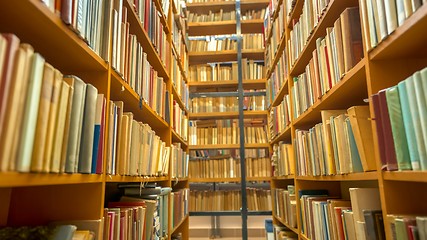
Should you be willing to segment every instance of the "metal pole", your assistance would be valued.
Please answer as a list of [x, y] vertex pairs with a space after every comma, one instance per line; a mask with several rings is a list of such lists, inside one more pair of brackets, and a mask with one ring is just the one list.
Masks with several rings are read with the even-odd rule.
[[242, 71], [242, 46], [241, 23], [241, 15], [240, 0], [236, 0], [236, 23], [237, 45], [237, 52], [238, 74], [238, 89], [239, 111], [239, 117], [240, 139], [240, 145], [241, 179], [241, 189], [242, 203], [241, 207], [242, 227], [242, 240], [248, 240], [247, 227], [247, 217], [248, 211], [247, 206], [246, 183], [245, 145], [244, 121], [243, 104], [243, 100], [244, 96], [243, 92]]

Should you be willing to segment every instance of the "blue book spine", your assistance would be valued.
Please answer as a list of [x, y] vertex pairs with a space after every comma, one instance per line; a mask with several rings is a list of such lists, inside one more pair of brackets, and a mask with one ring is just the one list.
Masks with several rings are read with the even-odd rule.
[[97, 124], [96, 123], [94, 130], [94, 138], [92, 155], [92, 159], [91, 172], [92, 174], [96, 173], [97, 164], [98, 152], [100, 142], [98, 141], [100, 140], [101, 126]]

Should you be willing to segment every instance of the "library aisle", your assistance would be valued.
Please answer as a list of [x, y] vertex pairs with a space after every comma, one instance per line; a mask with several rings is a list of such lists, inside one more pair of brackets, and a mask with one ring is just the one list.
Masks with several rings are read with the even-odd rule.
[[240, 239], [262, 240], [319, 239], [348, 240], [427, 240], [427, 72], [427, 0], [17, 0], [0, 2], [0, 239], [123, 240]]

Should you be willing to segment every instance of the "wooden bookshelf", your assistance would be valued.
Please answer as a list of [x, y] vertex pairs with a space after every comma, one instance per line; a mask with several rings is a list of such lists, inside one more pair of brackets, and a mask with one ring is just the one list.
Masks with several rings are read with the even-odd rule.
[[298, 229], [293, 227], [292, 227], [282, 219], [278, 216], [274, 214], [273, 213], [273, 217], [279, 221], [282, 225], [286, 227], [293, 232], [297, 234], [299, 233]]
[[295, 179], [295, 175], [289, 175], [285, 176], [273, 176], [272, 178], [273, 182], [275, 179], [276, 181], [283, 180], [293, 180]]
[[[232, 34], [236, 33], [236, 20], [226, 20], [228, 21], [204, 22], [190, 22], [188, 25], [188, 32], [189, 36], [215, 35]], [[261, 32], [263, 27], [263, 19], [253, 19], [249, 20], [241, 20], [241, 28], [242, 34], [253, 33]]]
[[[231, 11], [235, 9], [235, 1], [209, 1], [207, 2], [187, 3], [187, 10], [191, 12], [198, 13], [202, 13], [206, 14], [209, 13], [209, 10], [213, 12], [218, 11], [222, 9], [226, 12], [227, 11]], [[243, 0], [239, 3], [241, 3], [241, 8], [242, 12], [243, 12], [250, 9], [261, 9], [266, 7], [269, 3], [269, 1], [263, 0]]]
[[184, 147], [188, 147], [188, 141], [184, 140], [173, 128], [172, 131], [172, 142], [176, 142], [181, 143]]
[[286, 79], [284, 83], [282, 85], [271, 105], [270, 108], [273, 106], [277, 106], [278, 105], [283, 101], [284, 97], [288, 92], [289, 91], [288, 86], [288, 80]]
[[310, 181], [365, 181], [378, 180], [378, 173], [375, 171], [371, 172], [354, 173], [338, 175], [324, 176], [298, 176], [295, 178], [299, 180]]
[[190, 178], [189, 181], [193, 183], [199, 183], [210, 182], [210, 183], [217, 182], [215, 183], [224, 182], [240, 182], [241, 180], [242, 179], [235, 177], [237, 178]]
[[92, 183], [103, 183], [103, 175], [91, 174], [62, 174], [40, 173], [26, 173], [10, 172], [0, 173], [0, 187], [25, 187], [36, 186], [59, 185], [71, 184]]
[[290, 140], [291, 138], [291, 125], [288, 125], [285, 129], [273, 138], [270, 142], [272, 145], [276, 144], [281, 141], [286, 140]]
[[[208, 113], [190, 113], [189, 115], [189, 119], [193, 120], [210, 119], [235, 119], [239, 117], [239, 112], [210, 112]], [[244, 116], [249, 118], [261, 118], [259, 117], [265, 118], [267, 117], [268, 111], [259, 111], [247, 110], [249, 111], [244, 111]]]
[[427, 181], [427, 173], [422, 171], [385, 171], [383, 172], [382, 173], [383, 179], [389, 181], [395, 181], [414, 182], [422, 182], [426, 183]]
[[[286, 46], [286, 34], [283, 34], [283, 35], [279, 43], [279, 46], [276, 51], [274, 55], [273, 62], [269, 63], [271, 64], [268, 70], [267, 71], [267, 79], [271, 77], [271, 75], [274, 71], [276, 66], [279, 61]], [[270, 37], [271, 39], [271, 36]]]
[[178, 93], [176, 88], [172, 83], [172, 88], [173, 100], [175, 100], [179, 105], [182, 110], [185, 111], [185, 114], [188, 115], [188, 110], [183, 101], [181, 97]]
[[[199, 88], [200, 89], [207, 88], [236, 88], [237, 90], [238, 85], [238, 81], [236, 80], [230, 80], [226, 81], [220, 81], [198, 82], [189, 82], [188, 85], [190, 87], [190, 91], [193, 92], [197, 92]], [[266, 79], [260, 79], [254, 80], [248, 79], [242, 81], [243, 87], [245, 90], [256, 89], [265, 89], [266, 83]]]
[[106, 181], [107, 182], [139, 182], [143, 183], [150, 182], [164, 182], [169, 181], [169, 177], [165, 176], [161, 177], [149, 177], [129, 176], [111, 175], [107, 175], [106, 177], [105, 175]]
[[[189, 52], [189, 58], [190, 64], [198, 64], [216, 62], [223, 62], [236, 61], [237, 59], [237, 51], [235, 50], [225, 50], [223, 51], [216, 51], [194, 52]], [[256, 49], [254, 50], [242, 50], [242, 57], [245, 58], [256, 60], [263, 60], [264, 56], [264, 50], [262, 49]]]
[[255, 177], [247, 176], [246, 181], [253, 182], [260, 181], [264, 181], [266, 182], [271, 180], [271, 177]]
[[172, 229], [171, 234], [172, 234], [176, 233], [179, 228], [181, 228], [185, 221], [188, 221], [189, 215], [188, 213], [182, 220], [181, 218], [181, 221]]

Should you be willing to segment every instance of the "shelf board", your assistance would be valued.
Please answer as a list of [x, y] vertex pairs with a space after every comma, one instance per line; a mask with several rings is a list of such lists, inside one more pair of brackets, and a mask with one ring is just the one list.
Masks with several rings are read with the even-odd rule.
[[[295, 120], [293, 122], [294, 127], [311, 127], [315, 124], [321, 122], [321, 110], [340, 109], [346, 109], [351, 106], [367, 104], [362, 101], [367, 97], [365, 63], [365, 59], [363, 59], [352, 69], [333, 87]], [[354, 89], [359, 89], [359, 91], [354, 91]], [[365, 92], [361, 90], [365, 88]]]
[[427, 171], [384, 171], [386, 172], [382, 172], [384, 181], [385, 180], [394, 181], [399, 181], [418, 182], [422, 182], [426, 183], [427, 181]]
[[425, 57], [427, 53], [427, 48], [425, 44], [427, 40], [427, 34], [422, 34], [427, 28], [427, 5], [424, 4], [406, 20], [403, 25], [399, 27], [381, 42], [379, 43], [377, 47], [371, 50], [368, 54], [371, 60], [395, 59], [399, 59], [408, 57], [412, 58], [417, 57]]
[[310, 239], [303, 233], [302, 233], [300, 234], [299, 235], [302, 240], [312, 240]]
[[[223, 51], [213, 51], [193, 52], [189, 52], [189, 60], [190, 64], [198, 64], [216, 62], [225, 62], [236, 61], [237, 59], [237, 51], [235, 50], [225, 50]], [[242, 57], [254, 60], [264, 60], [264, 50], [262, 49], [252, 49], [250, 50], [242, 50]]]
[[172, 84], [172, 90], [173, 98], [179, 105], [181, 109], [185, 111], [186, 115], [188, 115], [188, 111], [185, 105], [184, 104], [184, 103], [178, 93], [176, 88], [174, 84]]
[[[193, 91], [198, 93], [197, 89], [199, 88], [203, 89], [208, 88], [233, 88], [237, 89], [238, 87], [238, 81], [236, 80], [228, 80], [226, 81], [218, 81], [196, 82], [189, 82], [188, 85], [192, 93]], [[242, 80], [244, 90], [257, 89], [265, 89], [266, 85], [266, 79], [259, 79], [253, 80], [248, 79], [248, 80]]]
[[279, 46], [275, 53], [273, 60], [270, 67], [267, 71], [267, 79], [269, 79], [274, 71], [277, 64], [282, 56], [282, 54], [286, 54], [284, 51], [284, 50], [286, 46], [286, 37], [284, 33], [281, 39], [280, 38]]
[[[308, 37], [307, 42], [300, 55], [291, 69], [290, 74], [292, 76], [297, 76], [304, 72], [307, 65], [312, 57], [312, 53], [315, 48], [316, 50], [316, 40], [320, 37], [326, 36], [326, 28], [331, 27], [341, 14], [347, 7], [358, 6], [358, 0], [348, 0], [344, 1], [340, 0], [332, 0], [329, 4], [326, 10], [319, 21], [319, 22], [312, 32], [312, 34]], [[299, 3], [304, 1], [299, 0]], [[301, 4], [302, 9], [302, 3]]]
[[296, 0], [296, 2], [294, 6], [291, 10], [289, 14], [286, 19], [288, 19], [287, 25], [290, 30], [292, 27], [293, 20], [299, 18], [302, 13], [303, 8], [304, 0]]
[[56, 14], [50, 11], [42, 1], [34, 0], [26, 0], [24, 1], [3, 1], [0, 10], [0, 22], [8, 24], [1, 24], [0, 29], [1, 32], [11, 32], [18, 36], [22, 43], [30, 43], [34, 48], [35, 52], [39, 53], [53, 66], [65, 74], [76, 74], [77, 72], [100, 71], [108, 72], [108, 64], [92, 50], [89, 47], [70, 27], [63, 23], [60, 17]]
[[276, 95], [275, 98], [272, 103], [271, 106], [276, 106], [280, 104], [283, 101], [284, 95], [288, 94], [289, 91], [288, 86], [288, 80], [286, 79], [284, 83], [282, 85], [279, 91]]
[[181, 137], [174, 129], [170, 129], [172, 130], [172, 142], [176, 142], [181, 143], [184, 147], [184, 148], [188, 147], [188, 142]]
[[177, 177], [172, 177], [171, 179], [172, 183], [180, 182], [184, 182], [189, 181], [189, 178], [187, 177], [181, 177], [175, 178]]
[[180, 52], [179, 54], [175, 45], [175, 43], [170, 44], [172, 45], [173, 54], [175, 55], [177, 62], [177, 64], [180, 70], [181, 74], [182, 77], [185, 83], [188, 83], [188, 79], [185, 71], [183, 66], [182, 65], [180, 54]]
[[[215, 12], [221, 10], [222, 8], [224, 12], [235, 10], [235, 1], [210, 1], [212, 2], [207, 2], [187, 3], [186, 6], [188, 11], [201, 14], [205, 14], [209, 13], [209, 11]], [[241, 3], [241, 11], [242, 13], [246, 11], [246, 10], [259, 9], [266, 8], [270, 2], [266, 0], [242, 0]]]
[[[228, 20], [224, 21], [202, 22], [188, 22], [188, 36], [196, 36], [217, 35], [232, 34], [236, 34], [236, 24], [237, 24], [236, 20]], [[258, 33], [262, 32], [264, 22], [263, 19], [252, 19], [248, 20], [241, 20], [241, 30], [242, 34], [254, 33]]]
[[298, 229], [291, 226], [283, 220], [281, 219], [283, 218], [281, 218], [275, 214], [273, 214], [274, 219], [275, 218], [283, 225], [293, 232], [297, 234], [299, 233]]
[[279, 176], [274, 176], [273, 175], [272, 180], [280, 181], [278, 180], [293, 180], [295, 179], [295, 175], [291, 174], [293, 175]]
[[154, 177], [149, 177], [129, 176], [110, 175], [106, 175], [108, 176], [105, 176], [106, 180], [106, 182], [162, 182], [170, 180], [168, 176]]
[[241, 180], [240, 176], [235, 178], [191, 178], [190, 177], [189, 182], [194, 183], [214, 182], [218, 183], [219, 182], [240, 182]]
[[249, 210], [248, 212], [248, 216], [270, 216], [272, 215], [272, 211], [253, 211]]
[[271, 177], [246, 177], [246, 181], [252, 181], [250, 182], [255, 181], [271, 181]]
[[[189, 150], [206, 150], [225, 149], [236, 149], [240, 148], [240, 144], [211, 144], [209, 145], [191, 145], [189, 146]], [[245, 144], [245, 148], [269, 148], [269, 144], [267, 143], [258, 143], [254, 144]]]
[[273, 145], [281, 141], [286, 140], [291, 140], [291, 125], [290, 123], [282, 132], [277, 135], [271, 140], [271, 144]]
[[371, 172], [354, 173], [338, 175], [324, 176], [297, 176], [296, 178], [297, 180], [318, 181], [365, 181], [378, 180], [378, 173], [375, 171]]
[[[237, 119], [239, 116], [239, 112], [209, 112], [205, 113], [189, 113], [189, 119], [193, 120], [208, 119]], [[268, 117], [267, 116], [268, 112], [266, 111], [244, 111], [244, 116], [250, 118]]]
[[128, 20], [130, 24], [130, 32], [136, 35], [138, 41], [142, 46], [144, 50], [147, 54], [147, 58], [152, 67], [157, 71], [159, 76], [165, 79], [169, 79], [169, 75], [164, 64], [161, 59], [143, 26], [139, 19], [139, 18], [134, 9], [130, 4], [128, 0], [125, 0], [124, 3], [126, 8], [130, 9], [128, 12]]
[[240, 216], [241, 214], [241, 212], [239, 211], [217, 211], [213, 212], [202, 211], [198, 212], [190, 212], [189, 215], [192, 216]]
[[141, 102], [140, 98], [136, 92], [112, 69], [111, 84], [111, 91], [110, 100], [117, 101], [124, 101], [124, 112], [133, 112], [135, 120], [141, 121], [148, 124], [156, 131], [166, 129], [169, 127], [169, 124], [156, 113], [151, 108], [145, 101]]
[[98, 183], [102, 183], [103, 179], [103, 175], [95, 174], [78, 174], [80, 173], [71, 174], [61, 173], [63, 174], [47, 173], [30, 173], [8, 172], [2, 172], [0, 175], [0, 187], [20, 187], [39, 186], [54, 185], [77, 184]]
[[189, 214], [187, 214], [187, 215], [183, 217], [180, 221], [172, 230], [170, 234], [172, 235], [173, 234], [177, 231], [186, 220], [188, 220], [189, 216]]

